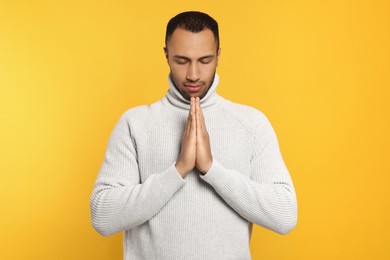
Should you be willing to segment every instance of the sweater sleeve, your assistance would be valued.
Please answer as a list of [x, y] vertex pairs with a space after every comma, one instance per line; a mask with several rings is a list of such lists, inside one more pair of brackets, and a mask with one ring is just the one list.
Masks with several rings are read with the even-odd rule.
[[111, 134], [104, 160], [96, 180], [90, 200], [92, 224], [96, 231], [105, 236], [130, 229], [134, 227], [142, 224], [151, 218], [169, 201], [176, 191], [182, 187], [185, 182], [176, 170], [174, 164], [172, 164], [160, 173], [153, 173], [142, 183], [140, 181], [136, 147], [131, 137], [131, 133], [129, 125], [125, 116], [122, 116]]
[[295, 227], [297, 220], [297, 203], [293, 184], [280, 152], [279, 145], [274, 130], [266, 118], [255, 132], [255, 150], [251, 162], [252, 173], [245, 175], [235, 170], [225, 168], [221, 163], [214, 159], [211, 168], [205, 175], [201, 175], [201, 178], [212, 186], [221, 197], [241, 216], [251, 222], [281, 234], [287, 234]]

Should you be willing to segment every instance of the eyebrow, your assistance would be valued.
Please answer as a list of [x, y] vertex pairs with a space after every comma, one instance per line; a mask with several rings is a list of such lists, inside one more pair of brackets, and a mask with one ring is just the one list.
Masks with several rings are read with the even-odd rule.
[[[191, 60], [191, 59], [185, 56], [178, 55], [174, 55], [174, 58], [184, 59], [187, 60]], [[208, 58], [212, 58], [215, 56], [211, 54], [209, 55], [203, 56], [198, 59], [199, 60]]]

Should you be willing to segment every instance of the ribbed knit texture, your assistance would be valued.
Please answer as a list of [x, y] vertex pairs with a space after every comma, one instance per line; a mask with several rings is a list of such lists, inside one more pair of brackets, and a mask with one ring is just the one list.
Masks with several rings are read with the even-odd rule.
[[137, 259], [198, 260], [207, 259], [240, 260], [251, 259], [249, 248], [249, 244], [253, 223], [283, 234], [288, 233], [297, 223], [297, 204], [293, 185], [288, 171], [283, 161], [276, 136], [267, 118], [259, 111], [253, 108], [228, 101], [217, 94], [216, 88], [220, 81], [216, 74], [213, 84], [201, 103], [211, 144], [213, 163], [208, 173], [203, 176], [195, 168], [184, 180], [178, 173], [174, 165], [179, 155], [182, 135], [190, 105], [181, 95], [169, 79], [170, 87], [165, 97], [152, 105], [136, 107], [125, 112], [119, 120], [111, 135], [104, 160], [97, 178], [91, 198], [91, 210], [93, 227], [101, 234], [106, 236], [125, 230], [124, 245], [124, 260]]

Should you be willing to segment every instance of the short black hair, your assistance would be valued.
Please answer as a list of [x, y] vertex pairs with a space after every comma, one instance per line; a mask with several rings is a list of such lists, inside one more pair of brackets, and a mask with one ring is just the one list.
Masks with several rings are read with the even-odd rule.
[[173, 32], [178, 28], [180, 28], [190, 32], [197, 33], [205, 29], [210, 29], [213, 33], [215, 40], [217, 44], [217, 51], [219, 48], [219, 36], [218, 23], [211, 17], [208, 14], [196, 11], [189, 11], [180, 13], [174, 17], [168, 22], [166, 30], [165, 43], [167, 47], [168, 39], [172, 36]]

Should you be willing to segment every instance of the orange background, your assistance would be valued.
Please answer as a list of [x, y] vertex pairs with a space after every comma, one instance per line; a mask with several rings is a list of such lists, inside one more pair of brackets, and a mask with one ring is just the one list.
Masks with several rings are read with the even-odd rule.
[[219, 21], [222, 53], [218, 70], [221, 80], [218, 92], [226, 98], [258, 108], [268, 116], [277, 133], [284, 158], [293, 178], [299, 202], [299, 218], [297, 228], [287, 236], [281, 236], [255, 226], [251, 243], [252, 259], [390, 259], [389, 239], [390, 227], [390, 157], [390, 101], [390, 1], [384, 1], [199, 1], [50, 1], [0, 1], [0, 169], [1, 179], [0, 202], [0, 259], [122, 259], [122, 234], [105, 238], [95, 233], [90, 222], [89, 199], [96, 176], [102, 162], [110, 132], [121, 114], [130, 107], [154, 102], [163, 96], [168, 88], [167, 77], [169, 70], [163, 54], [165, 27], [168, 20], [180, 11], [201, 9]]

